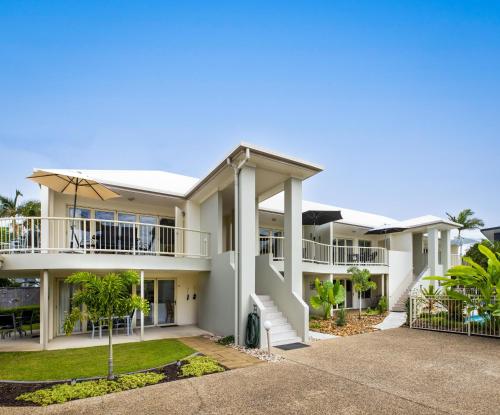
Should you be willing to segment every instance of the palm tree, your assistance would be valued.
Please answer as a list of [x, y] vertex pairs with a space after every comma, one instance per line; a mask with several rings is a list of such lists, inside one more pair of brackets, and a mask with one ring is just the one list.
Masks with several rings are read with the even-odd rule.
[[72, 302], [73, 308], [65, 320], [64, 327], [66, 335], [70, 335], [73, 331], [75, 324], [82, 319], [97, 322], [104, 320], [108, 325], [108, 379], [113, 379], [113, 347], [112, 338], [113, 318], [117, 316], [124, 316], [129, 315], [135, 310], [139, 310], [148, 315], [150, 309], [148, 301], [132, 293], [132, 285], [140, 283], [139, 277], [136, 271], [126, 271], [119, 273], [109, 273], [103, 276], [99, 276], [88, 272], [77, 272], [66, 278], [65, 283], [81, 286], [79, 290], [73, 295]]
[[348, 273], [352, 274], [352, 282], [354, 290], [358, 292], [359, 298], [359, 313], [358, 318], [361, 319], [362, 301], [362, 293], [371, 289], [375, 289], [377, 286], [375, 282], [371, 280], [371, 272], [367, 269], [360, 269], [354, 266], [353, 266], [348, 269]]
[[460, 243], [460, 257], [462, 257], [462, 245], [461, 231], [463, 230], [478, 229], [484, 226], [484, 223], [482, 219], [474, 217], [475, 212], [468, 208], [461, 211], [455, 216], [447, 212], [445, 213], [451, 221], [462, 225], [462, 227], [458, 229], [458, 236]]
[[23, 203], [19, 203], [19, 199], [24, 196], [20, 190], [16, 189], [15, 195], [13, 198], [11, 197], [0, 195], [0, 217], [32, 216], [40, 216], [41, 212], [40, 202], [36, 200], [29, 200]]

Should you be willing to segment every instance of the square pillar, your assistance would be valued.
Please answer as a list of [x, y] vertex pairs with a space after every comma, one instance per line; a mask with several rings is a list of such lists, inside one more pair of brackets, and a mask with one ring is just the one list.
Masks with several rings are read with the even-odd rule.
[[49, 277], [48, 270], [42, 270], [40, 278], [40, 338], [40, 343], [43, 351], [47, 348], [49, 336]]
[[[208, 248], [208, 241], [204, 241], [198, 232], [186, 231], [184, 244], [185, 248], [185, 253], [190, 254], [204, 254], [209, 255]], [[186, 204], [184, 225], [186, 229], [199, 230], [201, 229], [200, 211], [200, 205], [192, 201], [188, 200]]]
[[294, 292], [301, 298], [303, 297], [302, 292], [302, 180], [292, 177], [285, 182], [284, 189], [285, 204], [284, 210], [284, 279], [289, 291]]
[[252, 304], [250, 295], [255, 293], [255, 267], [256, 245], [255, 241], [256, 219], [255, 167], [247, 163], [241, 170], [239, 174], [239, 230], [238, 234], [239, 244], [239, 253], [238, 257], [239, 265], [239, 334], [238, 344], [244, 344], [248, 313], [252, 312]]
[[451, 248], [450, 231], [448, 230], [445, 230], [441, 231], [441, 251], [442, 261], [443, 273], [446, 273], [451, 266]]
[[438, 229], [434, 228], [430, 228], [428, 231], [428, 264], [430, 271], [430, 275], [433, 276], [437, 275], [438, 265], [439, 233]]

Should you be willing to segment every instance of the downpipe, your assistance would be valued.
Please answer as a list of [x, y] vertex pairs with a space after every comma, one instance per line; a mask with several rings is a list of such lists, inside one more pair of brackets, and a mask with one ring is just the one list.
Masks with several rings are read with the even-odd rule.
[[239, 250], [239, 175], [242, 168], [250, 158], [250, 149], [247, 148], [245, 152], [245, 158], [239, 163], [232, 162], [230, 158], [227, 159], [227, 164], [233, 168], [234, 176], [234, 220], [234, 254], [235, 258], [234, 262], [235, 274], [235, 310], [234, 333], [235, 344], [239, 345], [239, 322], [240, 318], [239, 303], [240, 281]]

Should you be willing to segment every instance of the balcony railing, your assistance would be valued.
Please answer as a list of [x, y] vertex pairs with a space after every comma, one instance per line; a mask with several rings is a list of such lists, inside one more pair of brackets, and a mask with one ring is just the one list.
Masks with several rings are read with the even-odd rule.
[[192, 257], [209, 257], [210, 233], [178, 227], [134, 222], [80, 218], [54, 217], [17, 217], [15, 218], [0, 218], [0, 253], [8, 254], [33, 253], [81, 253], [85, 254], [104, 253], [142, 255], [158, 255]]
[[[304, 262], [332, 265], [388, 265], [388, 259], [387, 250], [381, 247], [339, 246], [324, 244], [310, 240], [302, 239], [302, 256]], [[260, 254], [271, 254], [274, 260], [284, 260], [284, 237], [279, 237], [269, 236], [267, 237], [260, 237]]]

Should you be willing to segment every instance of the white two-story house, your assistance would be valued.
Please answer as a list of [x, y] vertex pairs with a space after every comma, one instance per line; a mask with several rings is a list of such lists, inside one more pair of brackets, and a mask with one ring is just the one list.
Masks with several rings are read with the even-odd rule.
[[[273, 322], [272, 335], [273, 345], [308, 340], [310, 311], [308, 304], [314, 278], [341, 280], [348, 291], [345, 307], [358, 307], [357, 298], [354, 294], [347, 269], [353, 265], [369, 268], [378, 287], [363, 297], [363, 307], [374, 305], [380, 296], [387, 295], [391, 308], [397, 309], [402, 306], [406, 293], [426, 275], [442, 273], [450, 267], [450, 230], [458, 226], [446, 220], [428, 216], [402, 221], [362, 212], [304, 201], [302, 197], [302, 182], [323, 170], [319, 165], [242, 143], [219, 162], [202, 180], [162, 171], [65, 170], [38, 169], [34, 171], [89, 180], [103, 185], [118, 196], [108, 200], [78, 197], [75, 210], [73, 196], [41, 185], [42, 217], [24, 218], [1, 218], [0, 223], [0, 277], [37, 277], [40, 281], [40, 348], [46, 348], [63, 334], [63, 322], [71, 307], [71, 297], [77, 288], [66, 283], [65, 278], [73, 272], [86, 270], [101, 273], [133, 269], [140, 274], [140, 284], [131, 289], [151, 302], [151, 312], [148, 316], [134, 315], [132, 324], [141, 339], [150, 327], [193, 326], [218, 335], [235, 335], [237, 343], [244, 344], [247, 315], [255, 310], [261, 317], [261, 326], [266, 318]], [[343, 219], [318, 226], [302, 226], [302, 213], [311, 210], [339, 210]], [[89, 337], [89, 322], [83, 321], [76, 327], [74, 336]], [[265, 336], [261, 336], [261, 345], [265, 346]]]

